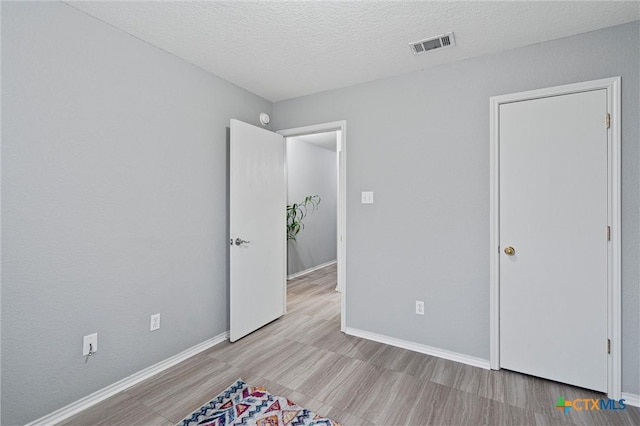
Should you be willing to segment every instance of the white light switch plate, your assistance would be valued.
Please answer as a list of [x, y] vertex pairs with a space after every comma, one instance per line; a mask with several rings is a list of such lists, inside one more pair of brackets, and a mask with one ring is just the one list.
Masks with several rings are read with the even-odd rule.
[[364, 191], [366, 192], [362, 192], [362, 204], [373, 204], [373, 192], [369, 191]]

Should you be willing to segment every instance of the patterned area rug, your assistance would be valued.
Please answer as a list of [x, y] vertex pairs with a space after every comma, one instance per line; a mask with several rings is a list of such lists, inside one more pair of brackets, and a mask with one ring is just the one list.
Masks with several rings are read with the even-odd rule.
[[319, 416], [312, 412], [299, 406], [286, 398], [272, 395], [261, 387], [251, 387], [240, 379], [211, 401], [180, 422], [177, 426], [192, 426], [196, 425], [217, 426], [240, 425], [275, 426], [313, 426], [340, 426], [340, 424], [324, 417]]

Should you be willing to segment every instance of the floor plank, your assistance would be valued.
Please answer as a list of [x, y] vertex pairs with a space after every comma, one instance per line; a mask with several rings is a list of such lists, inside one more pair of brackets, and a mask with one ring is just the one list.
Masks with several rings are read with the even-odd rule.
[[541, 425], [600, 424], [631, 425], [640, 423], [640, 408], [630, 407], [623, 411], [571, 412], [566, 414], [554, 407], [558, 398], [603, 398], [602, 394], [505, 370], [490, 371], [346, 335], [340, 332], [340, 294], [335, 292], [336, 266], [332, 265], [289, 281], [287, 315], [234, 343], [224, 342], [177, 365], [68, 419], [63, 425], [123, 424], [158, 425], [174, 424], [213, 398], [237, 378], [242, 378], [251, 385], [265, 387], [273, 394], [284, 396], [309, 409], [347, 425], [424, 425], [428, 424], [483, 425]]

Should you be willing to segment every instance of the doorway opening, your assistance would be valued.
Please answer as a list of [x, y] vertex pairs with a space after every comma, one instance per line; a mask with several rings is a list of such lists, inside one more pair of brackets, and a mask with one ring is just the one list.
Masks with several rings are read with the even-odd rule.
[[340, 293], [340, 328], [343, 332], [345, 328], [346, 258], [345, 253], [346, 237], [345, 233], [346, 227], [346, 121], [341, 121], [278, 131], [285, 138], [287, 147], [287, 205], [299, 204], [309, 197], [313, 197], [313, 202], [303, 208], [307, 213], [299, 232], [287, 242], [287, 282], [295, 286], [300, 286], [315, 282], [325, 287], [332, 284], [332, 289]]

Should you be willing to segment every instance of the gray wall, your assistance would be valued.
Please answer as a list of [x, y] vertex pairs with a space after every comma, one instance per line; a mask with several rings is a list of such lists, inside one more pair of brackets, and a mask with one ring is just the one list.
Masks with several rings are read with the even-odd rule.
[[[61, 3], [2, 3], [2, 421], [6, 424], [24, 424], [228, 329], [226, 269], [226, 128], [230, 117], [257, 124], [258, 112], [272, 112], [270, 103]], [[489, 174], [488, 98], [495, 95], [619, 75], [623, 80], [623, 391], [640, 394], [640, 325], [639, 80], [638, 23], [613, 28], [276, 104], [273, 110], [274, 127], [281, 129], [344, 119], [348, 120], [348, 326], [485, 358], [489, 355], [488, 250]], [[98, 331], [100, 352], [87, 363], [80, 355], [82, 335]], [[162, 329], [149, 333], [149, 314], [162, 313]], [[360, 205], [361, 190], [375, 190], [375, 205]], [[413, 315], [415, 299], [426, 301], [426, 316]]]
[[[491, 96], [614, 76], [622, 76], [622, 127], [623, 339], [623, 391], [640, 394], [639, 353], [640, 272], [639, 203], [639, 23], [630, 24], [424, 70], [418, 73], [382, 80], [277, 103], [274, 107], [274, 128], [282, 129], [346, 119], [347, 123], [348, 176], [347, 185], [347, 326], [487, 359], [489, 352], [489, 101]], [[363, 189], [375, 191], [375, 205], [360, 205], [360, 193]], [[414, 300], [425, 300], [425, 316], [414, 315]]]
[[293, 138], [287, 138], [288, 195], [288, 204], [302, 201], [307, 195], [317, 195], [321, 196], [321, 202], [317, 210], [310, 213], [303, 221], [305, 228], [297, 235], [297, 241], [288, 241], [288, 274], [294, 274], [336, 259], [337, 244], [336, 237], [337, 202], [337, 173], [336, 152]]
[[[61, 3], [2, 3], [2, 360], [2, 420], [6, 425], [31, 421], [153, 364], [228, 330], [226, 267], [226, 128], [231, 117], [256, 124], [259, 112], [271, 113], [273, 104]], [[87, 361], [81, 356], [82, 335], [99, 333], [99, 353]], [[149, 333], [149, 315], [161, 312], [161, 330]]]

